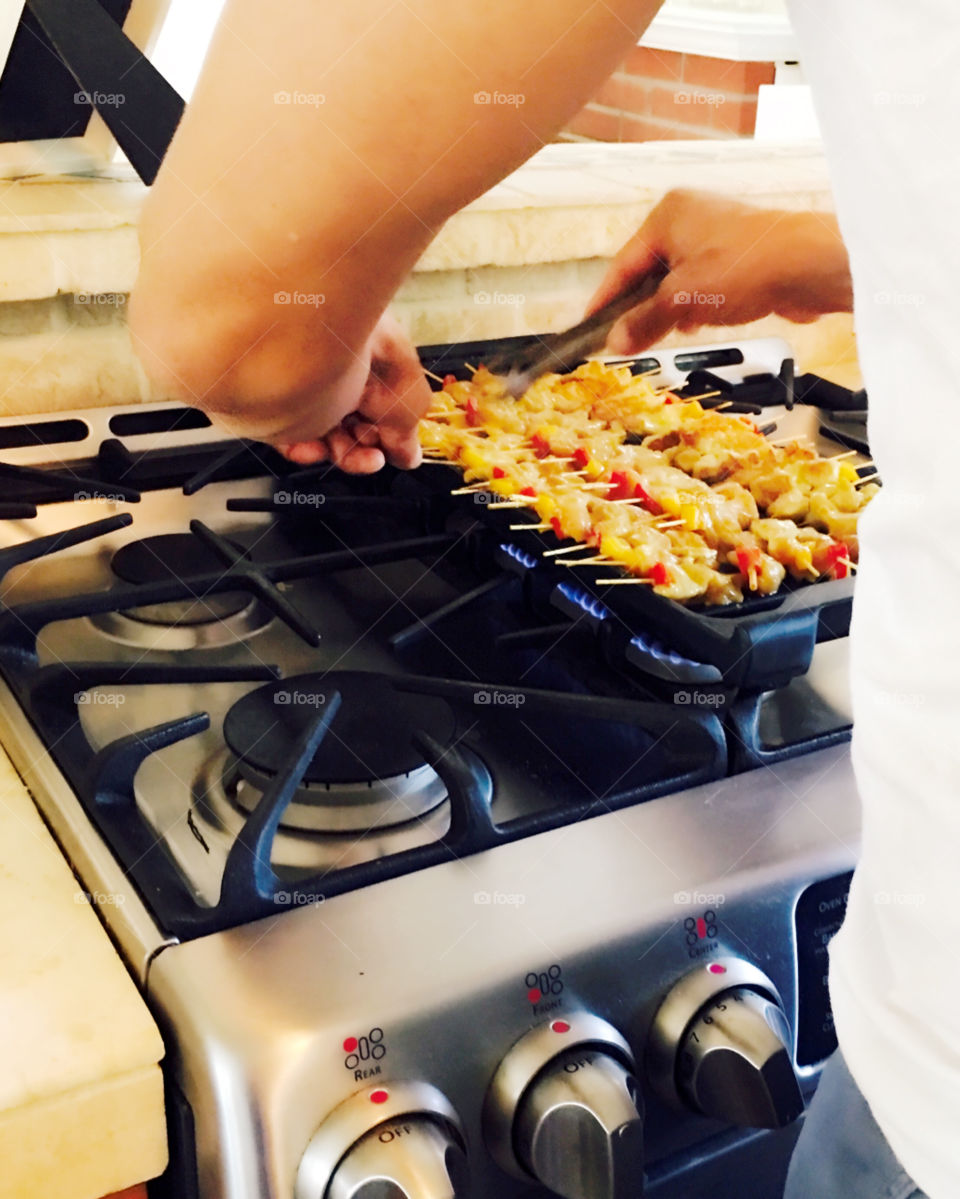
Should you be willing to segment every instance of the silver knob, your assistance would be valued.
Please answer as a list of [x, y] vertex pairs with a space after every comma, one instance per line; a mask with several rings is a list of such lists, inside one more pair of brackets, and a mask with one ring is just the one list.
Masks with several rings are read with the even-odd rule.
[[714, 960], [681, 979], [666, 996], [656, 1014], [649, 1033], [645, 1065], [648, 1078], [660, 1097], [675, 1106], [690, 1108], [706, 1116], [737, 1125], [780, 1128], [796, 1119], [803, 1110], [803, 1100], [790, 1056], [790, 1030], [777, 993], [769, 977], [742, 959], [723, 957]]
[[398, 1080], [367, 1086], [352, 1094], [322, 1120], [305, 1148], [297, 1173], [293, 1199], [461, 1199], [468, 1194], [465, 1143], [458, 1115], [444, 1095], [430, 1084], [418, 1081]]
[[435, 1120], [424, 1116], [409, 1116], [391, 1120], [370, 1131], [354, 1145], [337, 1167], [325, 1192], [324, 1199], [461, 1199], [467, 1194], [467, 1171], [464, 1151], [452, 1132]]
[[722, 992], [699, 1012], [682, 1040], [677, 1059], [677, 1084], [681, 1095], [691, 1107], [705, 1115], [736, 1125], [779, 1129], [795, 1120], [803, 1110], [803, 1100], [787, 1047], [790, 1034], [782, 1009], [771, 998], [743, 986]]
[[526, 1182], [538, 1181], [566, 1199], [636, 1199], [643, 1191], [643, 1147], [642, 1114], [629, 1046], [620, 1033], [606, 1021], [586, 1011], [575, 1011], [526, 1031], [501, 1060], [488, 1088], [483, 1107], [483, 1136], [495, 1160], [508, 1173]]
[[521, 1099], [515, 1121], [517, 1155], [530, 1174], [555, 1193], [568, 1199], [636, 1199], [643, 1191], [643, 1125], [637, 1102], [637, 1084], [623, 1063], [590, 1046], [567, 1050], [547, 1065]]

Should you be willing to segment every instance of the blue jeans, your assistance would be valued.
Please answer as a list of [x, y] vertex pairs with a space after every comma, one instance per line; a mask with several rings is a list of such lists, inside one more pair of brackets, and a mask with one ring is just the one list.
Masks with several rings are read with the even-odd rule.
[[789, 1169], [784, 1199], [926, 1199], [897, 1160], [849, 1072], [838, 1050], [827, 1063], [806, 1117]]

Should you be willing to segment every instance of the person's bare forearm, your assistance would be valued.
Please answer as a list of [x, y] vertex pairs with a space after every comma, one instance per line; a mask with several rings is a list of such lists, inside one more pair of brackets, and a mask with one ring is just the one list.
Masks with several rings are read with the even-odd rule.
[[[145, 208], [141, 227], [142, 269], [131, 307], [131, 326], [147, 368], [185, 398], [236, 419], [248, 432], [279, 439], [304, 432], [304, 406], [318, 404], [317, 425], [334, 426], [355, 396], [363, 348], [394, 291], [446, 219], [538, 149], [595, 90], [655, 11], [659, 0], [617, 0], [589, 7], [579, 0], [406, 0], [354, 0], [341, 6], [308, 0], [229, 0], [197, 89]], [[488, 93], [492, 103], [476, 103], [476, 93]]]

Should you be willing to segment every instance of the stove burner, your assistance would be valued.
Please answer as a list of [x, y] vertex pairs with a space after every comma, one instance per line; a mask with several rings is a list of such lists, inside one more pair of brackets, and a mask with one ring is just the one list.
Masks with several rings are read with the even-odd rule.
[[281, 822], [289, 827], [326, 832], [366, 831], [410, 821], [435, 808], [447, 797], [441, 780], [412, 743], [417, 732], [426, 733], [442, 745], [452, 744], [456, 727], [455, 716], [445, 700], [397, 692], [382, 674], [346, 671], [297, 676], [258, 688], [235, 702], [225, 717], [222, 735], [233, 756], [224, 775], [224, 788], [236, 804], [250, 811], [275, 775], [288, 765], [296, 740], [334, 690], [340, 692], [342, 705]]
[[[172, 651], [212, 649], [236, 644], [263, 630], [270, 623], [271, 614], [263, 604], [242, 590], [210, 595], [92, 615], [89, 621], [114, 641], [148, 650]], [[223, 568], [214, 555], [191, 533], [158, 535], [127, 543], [117, 550], [110, 562], [113, 573], [125, 583], [140, 585], [185, 580]]]
[[[111, 558], [111, 569], [123, 581], [136, 584], [189, 580], [191, 576], [206, 574], [224, 567], [203, 543], [191, 533], [157, 535], [130, 542], [121, 547]], [[150, 624], [173, 625], [196, 625], [226, 619], [239, 613], [252, 604], [251, 598], [243, 592], [230, 592], [129, 610], [126, 616]]]

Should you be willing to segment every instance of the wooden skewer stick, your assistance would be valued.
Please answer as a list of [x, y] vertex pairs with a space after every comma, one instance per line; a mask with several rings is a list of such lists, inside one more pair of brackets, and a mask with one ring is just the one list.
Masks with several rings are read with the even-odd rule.
[[663, 522], [654, 522], [657, 529], [663, 529], [681, 526], [686, 523], [681, 519], [672, 520]]
[[473, 494], [484, 491], [489, 490], [489, 484], [485, 481], [472, 483], [458, 489], [453, 490], [450, 494], [454, 496]]
[[652, 579], [645, 577], [632, 576], [628, 578], [610, 577], [595, 578], [594, 582], [598, 585], [656, 585]]
[[848, 450], [832, 455], [828, 456], [827, 460], [832, 461], [837, 461], [852, 457], [860, 452], [856, 449], [848, 449]]
[[524, 523], [512, 524], [507, 527], [511, 531], [543, 531], [551, 529], [552, 526], [549, 523], [541, 522], [539, 523]]
[[544, 551], [541, 556], [544, 557], [553, 557], [569, 553], [580, 552], [584, 550], [593, 548], [584, 544], [577, 546], [563, 546]]
[[[717, 405], [712, 408], [713, 412], [721, 411], [733, 405], [735, 401], [731, 400]], [[707, 393], [710, 395], [721, 394], [718, 392]]]
[[[698, 402], [704, 399], [713, 397], [722, 394], [719, 388], [693, 397], [683, 397], [681, 403], [687, 403]], [[724, 408], [732, 405], [735, 401], [729, 401], [712, 407], [712, 411], [718, 411]]]
[[442, 384], [444, 382], [443, 378], [428, 369], [424, 368], [424, 374], [428, 377]]
[[865, 483], [874, 481], [880, 477], [879, 472], [875, 471], [874, 473], [860, 478], [853, 486], [859, 486]]
[[582, 489], [596, 489], [603, 488], [608, 490], [614, 485], [607, 481], [597, 480], [599, 481], [584, 482], [577, 485]]
[[581, 566], [599, 564], [609, 564], [615, 560], [603, 555], [597, 555], [593, 557], [584, 559], [558, 560], [555, 564], [565, 566]]
[[478, 368], [473, 366], [469, 362], [464, 362], [464, 366], [474, 374], [476, 373]]
[[492, 510], [526, 508], [535, 503], [535, 500], [531, 498], [516, 499], [501, 501], [494, 501], [487, 506]]
[[624, 498], [607, 501], [612, 504], [625, 505], [642, 505], [644, 502], [643, 498], [636, 497], [632, 498]]

